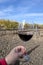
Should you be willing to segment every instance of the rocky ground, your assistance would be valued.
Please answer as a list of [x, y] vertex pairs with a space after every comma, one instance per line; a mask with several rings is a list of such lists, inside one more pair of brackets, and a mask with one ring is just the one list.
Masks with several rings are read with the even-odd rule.
[[13, 48], [16, 46], [21, 45], [25, 46], [27, 49], [29, 57], [30, 55], [30, 60], [28, 62], [24, 62], [22, 59], [20, 63], [22, 65], [43, 65], [43, 37], [38, 36], [40, 37], [36, 37], [32, 36], [34, 37], [29, 41], [28, 40], [25, 44], [22, 40], [21, 41], [18, 35], [16, 34], [11, 34], [13, 35], [9, 34], [11, 35], [1, 35], [0, 38], [0, 58], [4, 58], [11, 50]]

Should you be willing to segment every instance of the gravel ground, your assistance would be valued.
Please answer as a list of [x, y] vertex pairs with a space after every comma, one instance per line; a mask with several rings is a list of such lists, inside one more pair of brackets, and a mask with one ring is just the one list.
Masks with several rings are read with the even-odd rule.
[[16, 46], [21, 45], [25, 46], [27, 49], [29, 57], [30, 55], [30, 60], [27, 62], [23, 62], [23, 58], [20, 63], [22, 65], [43, 65], [43, 37], [33, 37], [29, 42], [28, 40], [25, 44], [22, 40], [21, 41], [18, 35], [11, 34], [13, 35], [6, 35], [0, 36], [0, 58], [4, 58], [11, 50], [13, 48]]

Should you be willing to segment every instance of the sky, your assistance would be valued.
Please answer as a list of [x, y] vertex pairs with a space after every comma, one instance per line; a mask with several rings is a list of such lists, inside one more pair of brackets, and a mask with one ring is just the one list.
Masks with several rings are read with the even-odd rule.
[[19, 22], [25, 21], [29, 23], [32, 22], [32, 23], [36, 23], [43, 24], [43, 0], [0, 0], [0, 19], [13, 20], [15, 20]]

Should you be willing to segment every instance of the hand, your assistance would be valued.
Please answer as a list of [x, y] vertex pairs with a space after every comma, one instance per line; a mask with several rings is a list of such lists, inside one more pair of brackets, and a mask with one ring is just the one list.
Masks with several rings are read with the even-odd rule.
[[6, 61], [8, 65], [10, 64], [14, 64], [16, 61], [17, 60], [21, 57], [23, 57], [23, 56], [26, 52], [26, 48], [23, 46], [18, 46], [13, 49], [11, 51], [5, 58]]

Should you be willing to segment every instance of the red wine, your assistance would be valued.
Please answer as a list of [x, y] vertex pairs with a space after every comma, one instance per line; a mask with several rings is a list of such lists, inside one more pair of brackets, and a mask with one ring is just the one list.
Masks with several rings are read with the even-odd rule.
[[25, 35], [27, 34], [19, 34], [21, 33], [18, 34], [21, 39], [21, 40], [26, 41], [30, 40], [31, 39], [33, 35], [31, 34]]

